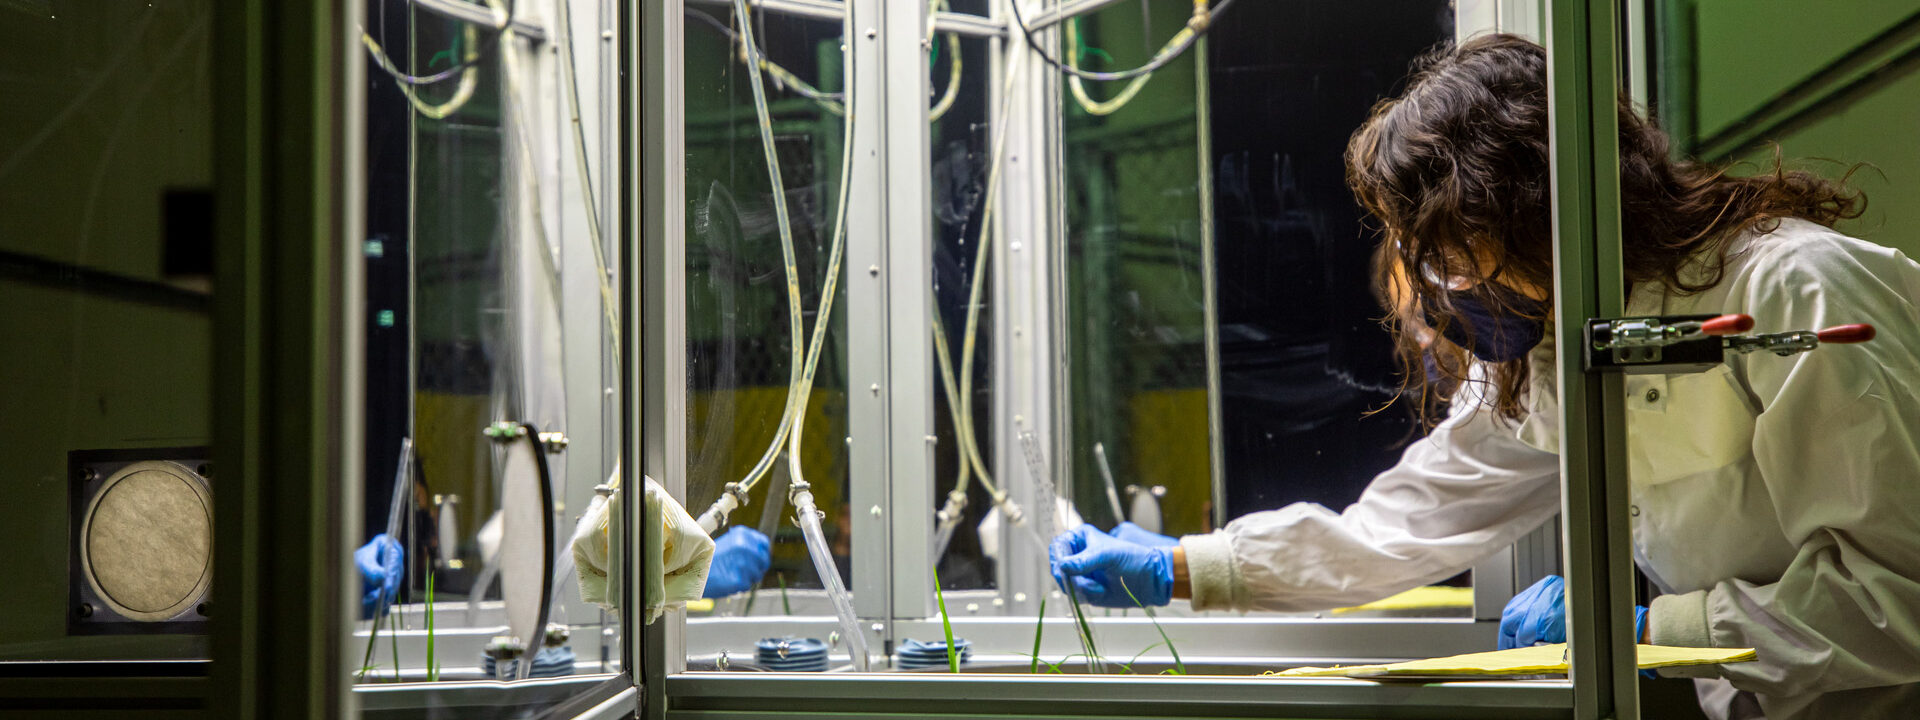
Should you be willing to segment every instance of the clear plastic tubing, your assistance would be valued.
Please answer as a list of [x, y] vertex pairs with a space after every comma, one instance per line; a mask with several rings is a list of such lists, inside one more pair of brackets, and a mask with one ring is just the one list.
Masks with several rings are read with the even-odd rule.
[[841, 635], [847, 642], [855, 671], [868, 671], [868, 651], [865, 636], [861, 631], [848, 594], [843, 584], [826, 541], [818, 512], [809, 485], [802, 481], [790, 487], [790, 499], [795, 509], [797, 522], [803, 533], [809, 554], [833, 605], [841, 628]]

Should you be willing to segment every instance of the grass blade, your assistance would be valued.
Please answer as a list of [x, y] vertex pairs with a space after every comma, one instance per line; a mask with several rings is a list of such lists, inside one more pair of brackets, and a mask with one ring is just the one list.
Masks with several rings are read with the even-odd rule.
[[1174, 662], [1174, 674], [1185, 675], [1184, 665], [1172, 641], [1158, 621], [1152, 609], [1140, 602], [1127, 586], [1124, 581], [1120, 581], [1120, 585], [1137, 606], [1144, 611], [1163, 640], [1171, 655]]
[[391, 647], [395, 682], [401, 682], [401, 672], [397, 641], [397, 608], [396, 611], [388, 613], [389, 627], [389, 636]]
[[951, 673], [959, 674], [959, 667], [958, 654], [954, 642], [949, 615], [944, 600], [944, 593], [940, 583], [937, 568], [937, 562], [931, 568], [946, 644], [946, 654]]
[[[1072, 609], [1083, 650], [1086, 654], [1090, 674], [1104, 674], [1103, 662], [1097, 651], [1090, 628], [1077, 593], [1070, 590], [1067, 594]], [[1068, 576], [1068, 587], [1072, 589], [1074, 576]]]
[[430, 571], [426, 575], [425, 586], [426, 601], [425, 612], [425, 624], [427, 636], [426, 649], [426, 669], [428, 681], [437, 681], [439, 673], [435, 653], [435, 639], [436, 641], [434, 610], [433, 606], [435, 589], [434, 574]]
[[1047, 597], [1042, 593], [1040, 600], [1040, 604], [1034, 637], [1032, 653], [1032, 661], [1030, 665], [1030, 674], [1038, 674], [1038, 668], [1040, 661], [1039, 657], [1044, 629], [1044, 623]]
[[781, 596], [781, 600], [784, 614], [790, 616], [793, 614], [791, 607], [786, 585], [784, 579], [784, 573], [777, 574]]

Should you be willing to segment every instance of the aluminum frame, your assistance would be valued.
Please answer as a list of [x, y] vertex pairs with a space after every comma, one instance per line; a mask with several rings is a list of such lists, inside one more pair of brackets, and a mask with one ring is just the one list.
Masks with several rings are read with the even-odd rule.
[[[1623, 379], [1617, 374], [1587, 374], [1582, 353], [1562, 352], [1559, 358], [1558, 378], [1561, 406], [1562, 516], [1565, 528], [1568, 631], [1576, 718], [1638, 718], [1639, 711], [1633, 632], [1633, 571], [1628, 550], [1626, 451]], [[1618, 4], [1612, 0], [1551, 0], [1547, 15], [1549, 122], [1553, 207], [1556, 337], [1561, 349], [1583, 346], [1585, 318], [1620, 316], [1624, 311], [1616, 101], [1618, 90]]]

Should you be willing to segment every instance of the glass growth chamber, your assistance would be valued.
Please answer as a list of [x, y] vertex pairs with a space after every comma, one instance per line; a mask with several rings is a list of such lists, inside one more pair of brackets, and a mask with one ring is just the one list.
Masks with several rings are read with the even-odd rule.
[[[1366, 277], [1373, 241], [1344, 184], [1342, 149], [1373, 103], [1398, 91], [1411, 60], [1440, 42], [1499, 27], [1565, 46], [1612, 22], [1567, 3], [1550, 29], [1531, 3], [1455, 15], [1453, 4], [1057, 3], [695, 1], [645, 6], [639, 74], [643, 182], [637, 275], [642, 286], [641, 466], [717, 534], [741, 524], [772, 538], [771, 569], [755, 588], [693, 603], [645, 629], [649, 717], [773, 716], [793, 711], [891, 716], [930, 712], [1005, 714], [1562, 717], [1578, 706], [1633, 702], [1605, 644], [1590, 640], [1574, 680], [1382, 685], [1263, 677], [1290, 667], [1377, 662], [1491, 650], [1500, 610], [1513, 593], [1563, 566], [1616, 569], [1591, 514], [1623, 510], [1575, 498], [1570, 535], [1552, 523], [1461, 574], [1376, 604], [1308, 613], [1195, 612], [1181, 599], [1159, 610], [1084, 608], [1059, 592], [1048, 570], [1047, 540], [1082, 522], [1106, 529], [1123, 520], [1169, 535], [1205, 533], [1247, 513], [1304, 501], [1343, 507], [1418, 434], [1390, 405], [1399, 384]], [[1594, 265], [1568, 265], [1568, 289], [1591, 288]], [[1626, 592], [1582, 578], [1577, 593]]]

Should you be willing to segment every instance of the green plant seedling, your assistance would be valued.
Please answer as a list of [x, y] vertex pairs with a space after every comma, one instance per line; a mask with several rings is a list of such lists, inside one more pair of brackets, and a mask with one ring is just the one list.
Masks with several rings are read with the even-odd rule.
[[1158, 621], [1156, 616], [1152, 609], [1140, 602], [1127, 586], [1125, 582], [1121, 580], [1120, 584], [1122, 588], [1139, 608], [1143, 610], [1163, 640], [1174, 661], [1173, 675], [1186, 675], [1183, 663], [1172, 641]]
[[944, 592], [941, 586], [937, 570], [937, 562], [931, 567], [937, 600], [945, 637], [947, 660], [952, 673], [959, 674], [958, 654], [954, 644], [954, 639], [951, 627], [950, 618], [944, 600]]
[[427, 636], [426, 653], [426, 660], [427, 680], [436, 682], [439, 678], [439, 668], [435, 653], [436, 632], [434, 612], [435, 582], [433, 573], [429, 571], [426, 577], [425, 592], [426, 596], [425, 617], [425, 624]]
[[[1030, 668], [1030, 674], [1038, 674], [1039, 656], [1044, 628], [1044, 624], [1047, 599], [1043, 593], [1040, 599], [1040, 603], [1033, 643]], [[1057, 673], [1057, 666], [1054, 671]]]

